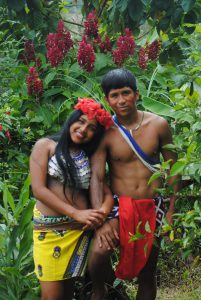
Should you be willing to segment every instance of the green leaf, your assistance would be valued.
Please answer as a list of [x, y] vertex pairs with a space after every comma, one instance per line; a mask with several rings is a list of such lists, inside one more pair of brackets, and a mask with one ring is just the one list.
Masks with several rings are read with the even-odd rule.
[[139, 21], [143, 15], [144, 11], [144, 7], [143, 3], [139, 0], [134, 0], [136, 1], [130, 1], [128, 7], [128, 11], [129, 15], [131, 18], [135, 23], [139, 22]]
[[145, 231], [149, 233], [151, 233], [151, 230], [148, 220], [145, 224]]
[[7, 204], [8, 203], [14, 213], [15, 207], [14, 199], [8, 189], [6, 184], [5, 183], [4, 196], [4, 200]]
[[167, 144], [162, 147], [164, 149], [171, 150], [172, 151], [177, 149], [177, 146], [173, 144]]
[[98, 53], [96, 54], [95, 69], [97, 71], [99, 71], [104, 68], [111, 63], [111, 59], [110, 56], [103, 53]]
[[170, 240], [173, 241], [174, 239], [174, 231], [172, 229], [169, 235]]
[[36, 116], [30, 120], [30, 123], [40, 123], [44, 121], [42, 120], [44, 120], [42, 116]]
[[123, 0], [119, 1], [119, 3], [117, 5], [118, 10], [122, 13], [127, 9], [128, 5], [128, 1], [126, 0]]
[[174, 176], [178, 174], [182, 173], [182, 172], [184, 169], [186, 165], [186, 163], [182, 161], [177, 161], [172, 167], [170, 171], [170, 175], [173, 176]]
[[49, 97], [63, 92], [64, 89], [59, 87], [54, 87], [44, 92], [43, 97], [48, 98]]
[[167, 31], [170, 25], [171, 18], [169, 17], [165, 17], [163, 18], [159, 21], [159, 22], [158, 26], [157, 26], [160, 32], [161, 29], [163, 32]]
[[196, 1], [194, 0], [182, 0], [181, 5], [181, 6], [185, 12], [187, 12], [191, 10], [191, 9], [194, 5]]
[[179, 7], [175, 9], [172, 15], [171, 22], [172, 26], [174, 29], [178, 27], [180, 25], [183, 12], [182, 8], [180, 7]]
[[150, 184], [154, 181], [160, 177], [161, 177], [161, 172], [156, 172], [149, 178], [148, 185]]
[[150, 111], [159, 115], [173, 117], [173, 114], [174, 112], [172, 107], [168, 105], [155, 100], [150, 97], [143, 96], [142, 104], [145, 109]]
[[3, 217], [6, 221], [8, 224], [8, 215], [6, 209], [4, 208], [0, 205], [0, 215], [1, 213]]
[[77, 62], [73, 64], [72, 64], [69, 70], [69, 75], [73, 77], [74, 79], [78, 77], [84, 72], [80, 67], [78, 63]]
[[25, 229], [24, 232], [23, 238], [21, 239], [20, 244], [19, 254], [16, 261], [16, 265], [19, 266], [20, 266], [21, 262], [21, 260], [25, 258], [30, 252], [31, 251], [32, 237], [32, 236], [33, 229], [30, 223]]
[[19, 234], [22, 234], [25, 228], [31, 221], [33, 213], [33, 208], [35, 204], [35, 201], [34, 200], [30, 200], [30, 201], [26, 207], [23, 211], [23, 212], [19, 221]]
[[18, 221], [18, 218], [26, 203], [28, 202], [29, 198], [29, 190], [31, 182], [30, 174], [25, 181], [20, 193], [19, 201], [17, 205], [15, 211], [14, 216]]
[[7, 0], [8, 4], [8, 8], [11, 10], [16, 10], [14, 11], [19, 12], [23, 10], [25, 5], [25, 1], [23, 0]]
[[[187, 23], [192, 24], [196, 24], [197, 20], [197, 16], [195, 12], [193, 11], [189, 11], [184, 17], [184, 18], [183, 22], [189, 24]], [[197, 26], [187, 27], [189, 26], [184, 26], [185, 31], [189, 34], [193, 33], [196, 27]]]
[[48, 87], [48, 84], [53, 80], [57, 73], [55, 72], [51, 72], [45, 77], [44, 81], [45, 87]]
[[53, 117], [54, 115], [52, 111], [45, 105], [42, 106], [41, 105], [38, 111], [39, 117], [40, 115], [43, 119], [44, 124], [48, 127], [52, 127], [51, 126], [53, 122]]

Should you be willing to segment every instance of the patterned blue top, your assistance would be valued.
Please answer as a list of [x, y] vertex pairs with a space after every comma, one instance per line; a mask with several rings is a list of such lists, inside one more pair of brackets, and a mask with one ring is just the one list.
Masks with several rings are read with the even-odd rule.
[[[82, 149], [79, 154], [74, 154], [70, 152], [70, 154], [75, 164], [76, 173], [75, 175], [75, 179], [80, 189], [88, 189], [89, 187], [90, 180], [91, 174], [91, 170], [89, 162], [89, 159], [86, 154]], [[59, 180], [62, 183], [64, 183], [64, 179], [62, 171], [59, 165], [55, 155], [54, 155], [49, 159], [48, 164], [48, 169], [47, 173], [52, 177]]]

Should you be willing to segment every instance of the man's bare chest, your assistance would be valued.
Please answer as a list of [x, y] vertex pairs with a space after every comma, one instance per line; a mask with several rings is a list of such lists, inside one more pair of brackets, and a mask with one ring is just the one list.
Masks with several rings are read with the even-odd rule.
[[[136, 155], [129, 145], [119, 132], [114, 135], [114, 137], [110, 143], [108, 152], [109, 158], [112, 162], [112, 160], [122, 162], [130, 162], [134, 161], [138, 159]], [[155, 158], [159, 156], [159, 139], [156, 133], [151, 133], [150, 131], [148, 135], [146, 132], [142, 133], [137, 133], [133, 135], [133, 136], [136, 142], [145, 154], [151, 158]]]

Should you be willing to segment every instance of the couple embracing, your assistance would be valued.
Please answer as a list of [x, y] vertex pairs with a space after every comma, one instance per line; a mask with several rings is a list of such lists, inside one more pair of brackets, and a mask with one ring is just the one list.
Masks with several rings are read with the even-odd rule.
[[[172, 143], [172, 136], [166, 120], [154, 114], [138, 110], [136, 104], [139, 97], [135, 78], [131, 72], [125, 69], [116, 69], [109, 72], [103, 77], [102, 86], [106, 99], [115, 114], [112, 118], [95, 100], [86, 98], [79, 99], [74, 111], [68, 119], [62, 130], [59, 134], [37, 141], [33, 149], [30, 160], [30, 168], [33, 193], [37, 200], [34, 210], [34, 254], [35, 270], [41, 285], [42, 295], [42, 300], [68, 300], [72, 299], [74, 285], [76, 279], [84, 274], [87, 265], [93, 288], [91, 300], [100, 300], [107, 299], [107, 290], [104, 283], [112, 283], [116, 276], [122, 279], [129, 279], [137, 277], [139, 285], [136, 300], [154, 300], [156, 296], [156, 270], [160, 240], [159, 232], [164, 214], [163, 198], [157, 191], [162, 185], [161, 177], [148, 185], [148, 180], [160, 162], [161, 155], [166, 160], [176, 161], [176, 154], [164, 148], [166, 144]], [[174, 191], [170, 198], [170, 204], [166, 214], [167, 221], [171, 223], [174, 210], [175, 196], [178, 189], [178, 178], [172, 177], [169, 181]], [[116, 247], [120, 247], [120, 260], [114, 275], [110, 260], [111, 255]], [[135, 234], [137, 228], [144, 238], [129, 244], [130, 234]], [[106, 181], [106, 161], [109, 169], [109, 179]]]

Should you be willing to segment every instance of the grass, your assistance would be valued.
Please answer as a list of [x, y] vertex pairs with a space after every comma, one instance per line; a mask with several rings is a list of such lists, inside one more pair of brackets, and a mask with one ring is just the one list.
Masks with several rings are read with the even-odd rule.
[[158, 300], [195, 300], [201, 300], [201, 285], [200, 288], [197, 289], [193, 291], [185, 291], [185, 289], [175, 288], [158, 289], [157, 299]]
[[[177, 266], [177, 268], [168, 268], [167, 263], [165, 265], [163, 260], [163, 264], [164, 265], [160, 264], [161, 269], [160, 276], [160, 287], [158, 287], [156, 300], [201, 300], [201, 266], [200, 264], [195, 267], [191, 265], [186, 266], [182, 265]], [[133, 282], [125, 282], [125, 286], [130, 299], [134, 300], [136, 296], [138, 286]]]

